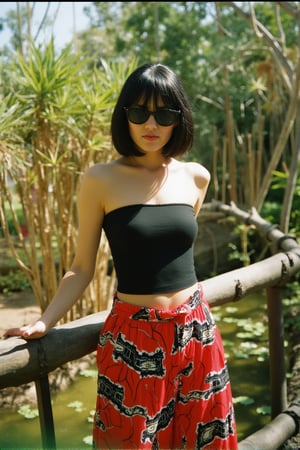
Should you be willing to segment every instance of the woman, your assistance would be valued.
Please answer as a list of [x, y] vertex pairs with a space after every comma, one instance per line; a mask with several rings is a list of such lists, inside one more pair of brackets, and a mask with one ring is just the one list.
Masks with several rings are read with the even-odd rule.
[[231, 390], [221, 338], [197, 280], [194, 266], [193, 247], [197, 232], [197, 216], [205, 197], [211, 175], [201, 164], [176, 160], [191, 148], [194, 134], [192, 114], [181, 82], [170, 68], [160, 64], [145, 64], [135, 70], [126, 80], [112, 115], [111, 130], [113, 144], [121, 156], [113, 162], [96, 164], [87, 170], [82, 179], [78, 197], [79, 230], [77, 251], [72, 266], [63, 278], [56, 294], [47, 309], [36, 323], [22, 328], [7, 330], [6, 336], [19, 335], [27, 339], [42, 337], [60, 319], [82, 294], [92, 278], [102, 229], [106, 233], [111, 249], [117, 276], [117, 286], [111, 311], [100, 333], [97, 354], [97, 362], [99, 370], [96, 408], [93, 433], [94, 449], [221, 449], [234, 450], [238, 448]]

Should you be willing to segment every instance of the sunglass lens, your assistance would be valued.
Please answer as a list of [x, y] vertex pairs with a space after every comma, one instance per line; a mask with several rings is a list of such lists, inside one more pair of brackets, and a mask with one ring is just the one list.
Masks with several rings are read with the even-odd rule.
[[131, 122], [137, 124], [141, 124], [147, 121], [149, 114], [147, 110], [143, 108], [139, 108], [131, 107], [132, 108], [128, 108], [127, 112], [128, 118]]
[[155, 114], [156, 121], [161, 125], [163, 126], [167, 126], [173, 124], [177, 119], [178, 115], [176, 111], [168, 110], [169, 109], [165, 109], [163, 110], [157, 110]]

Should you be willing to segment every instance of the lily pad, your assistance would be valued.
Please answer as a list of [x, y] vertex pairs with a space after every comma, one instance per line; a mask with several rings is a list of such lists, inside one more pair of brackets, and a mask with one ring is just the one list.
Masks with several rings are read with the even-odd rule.
[[246, 405], [246, 406], [254, 403], [254, 399], [250, 397], [246, 396], [237, 396], [239, 397], [234, 397], [233, 400], [235, 404], [241, 404]]

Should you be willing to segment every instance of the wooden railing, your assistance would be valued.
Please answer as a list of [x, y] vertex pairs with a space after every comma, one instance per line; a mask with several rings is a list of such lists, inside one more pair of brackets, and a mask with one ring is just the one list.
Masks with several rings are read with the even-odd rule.
[[[256, 212], [246, 213], [233, 206], [214, 204], [213, 208], [227, 215], [233, 215], [246, 223], [254, 225], [258, 232], [263, 234], [276, 254], [260, 262], [202, 281], [204, 294], [211, 307], [243, 299], [250, 293], [266, 289], [269, 330], [270, 374], [272, 421], [262, 429], [248, 437], [239, 443], [239, 450], [273, 450], [278, 448], [299, 431], [300, 403], [300, 393], [290, 405], [287, 404], [287, 392], [281, 299], [281, 289], [300, 269], [300, 247], [293, 236], [285, 235], [275, 227], [261, 218]], [[35, 380], [43, 445], [43, 449], [56, 449], [55, 434], [48, 377], [48, 373], [69, 361], [77, 359], [96, 350], [98, 335], [109, 311], [103, 311], [54, 328], [42, 339], [26, 341], [21, 338], [13, 337], [0, 342], [0, 389], [11, 386], [18, 386]]]

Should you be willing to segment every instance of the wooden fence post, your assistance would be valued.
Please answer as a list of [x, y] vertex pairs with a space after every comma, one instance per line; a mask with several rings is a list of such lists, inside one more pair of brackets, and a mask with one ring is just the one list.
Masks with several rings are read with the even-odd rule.
[[51, 396], [48, 375], [45, 375], [35, 381], [35, 385], [36, 389], [39, 414], [40, 425], [42, 440], [43, 450], [56, 450], [56, 443], [53, 417], [51, 400]]
[[268, 313], [269, 343], [270, 378], [271, 388], [271, 418], [273, 419], [285, 409], [287, 408], [287, 388], [285, 362], [284, 345], [283, 317], [282, 310], [281, 291], [280, 287], [267, 287], [266, 292]]

